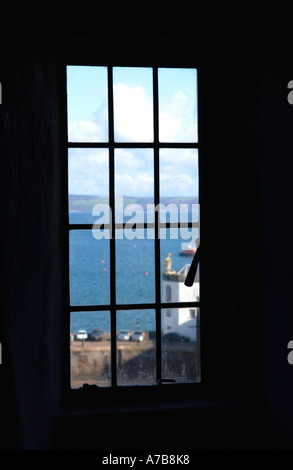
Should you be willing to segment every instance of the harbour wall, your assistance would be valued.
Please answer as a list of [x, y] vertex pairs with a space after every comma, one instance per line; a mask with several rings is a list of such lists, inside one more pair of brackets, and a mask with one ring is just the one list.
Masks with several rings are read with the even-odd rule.
[[[92, 342], [73, 341], [71, 345], [71, 384], [72, 388], [80, 387], [84, 383], [95, 384], [101, 386], [111, 386], [111, 354], [110, 341]], [[155, 342], [149, 339], [139, 343], [130, 341], [128, 342], [118, 342], [117, 347], [117, 370], [118, 384], [124, 385], [147, 384], [151, 384], [156, 383], [156, 353]], [[173, 344], [163, 345], [162, 350], [162, 367], [164, 377], [173, 378], [177, 381], [182, 381], [187, 380], [198, 381], [200, 377], [200, 363], [199, 348], [196, 342], [191, 342], [182, 344]]]

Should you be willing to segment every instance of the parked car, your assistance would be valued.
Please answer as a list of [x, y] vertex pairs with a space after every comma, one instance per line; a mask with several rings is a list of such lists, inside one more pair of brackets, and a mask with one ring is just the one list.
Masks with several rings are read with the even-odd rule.
[[93, 329], [90, 335], [90, 339], [94, 341], [101, 341], [103, 338], [104, 331], [100, 328], [96, 328], [94, 329]]
[[144, 333], [140, 331], [135, 331], [133, 334], [131, 339], [134, 341], [143, 341], [144, 339]]
[[123, 330], [122, 332], [121, 330], [117, 337], [118, 340], [123, 341], [129, 341], [131, 339], [131, 335], [130, 335], [129, 331]]
[[88, 338], [88, 334], [87, 334], [86, 330], [80, 329], [76, 335], [76, 339], [79, 340], [86, 340]]
[[190, 340], [190, 338], [177, 334], [179, 333], [173, 332], [171, 332], [164, 335], [163, 334], [162, 340], [168, 342], [189, 342]]

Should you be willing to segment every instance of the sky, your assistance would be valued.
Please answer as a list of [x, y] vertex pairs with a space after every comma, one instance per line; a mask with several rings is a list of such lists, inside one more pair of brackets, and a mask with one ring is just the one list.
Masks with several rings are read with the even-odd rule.
[[[67, 70], [68, 124], [68, 139], [72, 142], [108, 142], [107, 67], [69, 66]], [[114, 125], [114, 142], [153, 142], [153, 119], [152, 68], [113, 67]], [[197, 142], [197, 75], [194, 69], [160, 69], [158, 71], [159, 95], [159, 142]], [[105, 144], [105, 148], [93, 149], [69, 149], [68, 163], [69, 183], [69, 194], [108, 196], [108, 185], [109, 153]], [[115, 153], [115, 193], [119, 196], [153, 196], [153, 149], [116, 148]], [[160, 149], [160, 194], [165, 197], [191, 197], [197, 195], [198, 177], [197, 149]]]

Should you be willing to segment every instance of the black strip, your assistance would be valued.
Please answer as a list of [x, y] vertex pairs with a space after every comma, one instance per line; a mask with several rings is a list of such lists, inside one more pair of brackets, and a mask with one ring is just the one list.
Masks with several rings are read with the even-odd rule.
[[68, 139], [68, 127], [67, 104], [67, 69], [64, 63], [60, 69], [60, 74], [58, 78], [60, 78], [61, 90], [60, 95], [62, 99], [60, 105], [63, 119], [60, 120], [60, 131], [62, 147], [61, 150], [62, 155], [61, 162], [62, 182], [63, 180], [62, 191], [62, 211], [64, 215], [62, 230], [62, 246], [64, 246], [63, 258], [64, 266], [67, 266], [66, 275], [66, 289], [64, 289], [64, 306], [66, 306], [66, 317], [62, 321], [62, 335], [65, 340], [62, 344], [62, 358], [61, 362], [62, 370], [62, 393], [71, 388], [71, 378], [70, 363], [71, 359], [70, 344], [70, 338], [69, 334], [71, 317], [70, 316], [70, 274], [69, 267], [70, 257], [69, 234], [68, 230], [67, 230], [69, 218], [68, 191], [68, 149], [66, 144]]
[[[158, 303], [126, 304], [117, 304], [115, 308], [116, 311], [121, 310], [154, 310], [157, 305], [160, 309], [179, 308], [184, 308], [193, 307], [200, 308], [200, 301], [191, 301], [189, 302], [174, 302], [162, 303], [156, 304]], [[81, 312], [85, 311], [88, 312], [93, 311], [91, 312], [98, 311], [109, 311], [111, 307], [110, 305], [80, 305], [78, 306], [71, 306], [70, 309], [73, 312]]]
[[[109, 142], [68, 142], [68, 148], [109, 148]], [[154, 143], [152, 142], [115, 142], [115, 148], [154, 148]], [[185, 142], [164, 142], [159, 144], [161, 148], [179, 148], [177, 149], [184, 148], [198, 148], [200, 144], [193, 142], [189, 143]]]
[[200, 259], [200, 244], [197, 249], [192, 262], [189, 270], [185, 280], [185, 284], [187, 287], [191, 287], [193, 285], [197, 270]]
[[[111, 316], [111, 370], [112, 386], [117, 388], [117, 356], [116, 333], [116, 311], [115, 307], [116, 303], [116, 262], [115, 239], [115, 233], [110, 234], [110, 298], [111, 308], [110, 312]], [[112, 67], [108, 67], [108, 111], [109, 133], [109, 199], [111, 210], [111, 223], [112, 228], [115, 227], [115, 179], [114, 156], [114, 119], [113, 96], [113, 71]]]
[[[124, 229], [128, 230], [135, 229], [155, 229], [155, 223], [140, 223], [134, 224], [126, 222], [122, 223], [115, 223], [115, 229], [118, 230]], [[201, 224], [198, 222], [177, 222], [179, 223], [171, 222], [158, 222], [159, 228], [164, 228], [168, 229], [175, 228], [198, 228]], [[96, 230], [101, 229], [107, 230], [111, 230], [111, 224], [94, 224], [70, 224], [68, 230], [92, 230], [94, 225]]]
[[[160, 257], [160, 241], [159, 237], [160, 235], [159, 224], [160, 216], [159, 211], [155, 211], [155, 285], [156, 307], [156, 363], [157, 381], [161, 380], [162, 376], [161, 349], [161, 313], [160, 304], [161, 300]], [[153, 69], [153, 108], [154, 130], [154, 204], [159, 207], [160, 199], [159, 176], [159, 133], [158, 88], [158, 70], [155, 66]]]

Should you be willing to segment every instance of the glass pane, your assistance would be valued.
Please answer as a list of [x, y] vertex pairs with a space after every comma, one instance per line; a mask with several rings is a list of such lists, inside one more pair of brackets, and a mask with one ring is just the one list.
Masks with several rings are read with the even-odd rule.
[[178, 203], [198, 203], [198, 149], [160, 149], [160, 189], [161, 203], [165, 203], [174, 201]]
[[160, 142], [198, 142], [197, 96], [197, 73], [196, 69], [183, 69], [159, 68], [158, 73], [159, 99], [159, 138]]
[[[199, 225], [199, 218], [198, 175], [198, 149], [160, 149], [160, 219], [161, 223], [170, 222], [176, 223], [181, 222], [192, 222]], [[188, 230], [185, 236], [188, 237]], [[184, 230], [181, 235], [184, 236]]]
[[114, 67], [113, 72], [114, 116], [114, 138], [116, 142], [153, 142], [153, 93], [152, 68], [115, 67]]
[[104, 142], [108, 141], [108, 106], [107, 71], [107, 67], [71, 66], [67, 66], [67, 90], [68, 112], [68, 140], [71, 142]]
[[71, 312], [70, 333], [71, 382], [71, 388], [80, 388], [84, 383], [91, 384], [95, 384], [99, 386], [111, 386], [111, 354], [110, 331], [110, 312]]
[[109, 220], [109, 153], [108, 149], [68, 149], [68, 189], [69, 197], [69, 223], [88, 223], [92, 224], [102, 216], [101, 223], [107, 223]]
[[134, 310], [130, 311], [117, 311], [117, 379], [118, 385], [137, 385], [152, 384], [156, 383], [156, 346], [155, 323], [155, 312], [152, 310]]
[[116, 285], [117, 303], [123, 304], [132, 303], [149, 303], [155, 301], [155, 268], [154, 241], [153, 237], [149, 239], [149, 235], [147, 230], [139, 229], [126, 229], [124, 230], [116, 230]]
[[169, 378], [173, 379], [177, 382], [199, 382], [201, 378], [200, 353], [200, 316], [198, 308], [184, 308], [176, 309], [166, 309], [162, 310], [162, 374], [164, 378]]
[[[192, 302], [200, 300], [200, 284], [199, 267], [198, 267], [193, 286], [188, 288], [184, 283], [195, 253], [193, 249], [187, 249], [183, 251], [181, 248], [184, 243], [180, 242], [180, 240], [167, 238], [160, 241], [161, 251], [161, 271], [162, 275], [161, 294], [162, 302]], [[167, 236], [169, 236], [169, 230], [167, 230]]]
[[109, 231], [105, 230], [102, 235], [106, 238], [96, 239], [93, 235], [92, 230], [72, 230], [69, 235], [70, 261], [70, 305], [100, 305], [109, 304], [110, 298], [110, 263], [109, 240]]
[[154, 194], [154, 181], [153, 170], [154, 166], [152, 149], [115, 149], [115, 196], [116, 222], [123, 223], [121, 222], [133, 221], [133, 223], [142, 223], [146, 222], [146, 211], [149, 206], [153, 212]]

